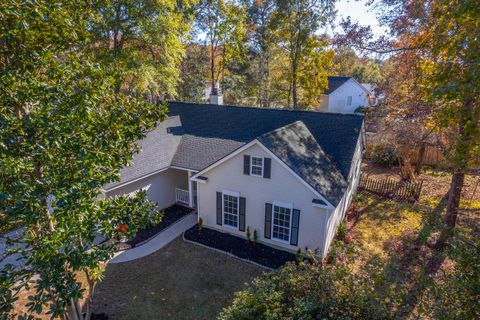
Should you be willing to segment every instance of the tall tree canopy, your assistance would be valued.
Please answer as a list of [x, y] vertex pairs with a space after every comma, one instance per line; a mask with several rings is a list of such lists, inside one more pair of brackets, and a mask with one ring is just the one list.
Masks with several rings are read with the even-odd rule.
[[373, 36], [369, 28], [360, 26], [348, 20], [343, 23], [346, 34], [345, 41], [359, 49], [390, 54], [395, 64], [395, 85], [387, 87], [387, 97], [396, 95], [397, 99], [389, 99], [390, 104], [396, 115], [405, 117], [420, 116], [425, 126], [450, 137], [445, 152], [452, 168], [451, 190], [447, 210], [447, 222], [450, 227], [455, 226], [465, 174], [471, 168], [479, 165], [480, 157], [480, 69], [480, 43], [477, 38], [480, 33], [480, 9], [476, 0], [425, 0], [419, 1], [385, 0], [378, 3], [383, 13], [382, 20], [391, 29], [391, 35], [372, 41]]
[[[292, 105], [295, 108], [304, 108], [312, 103], [311, 99], [316, 96], [319, 97], [323, 91], [327, 86], [326, 69], [331, 63], [333, 53], [326, 50], [327, 42], [325, 38], [317, 35], [319, 28], [324, 26], [334, 18], [334, 0], [282, 0], [278, 2], [278, 10], [276, 16], [276, 31], [278, 34], [278, 41], [280, 45], [287, 53], [289, 64], [289, 73], [288, 106]], [[304, 97], [305, 101], [301, 101], [300, 88], [304, 90]]]
[[92, 51], [98, 62], [112, 64], [119, 70], [115, 75], [118, 88], [128, 92], [142, 95], [155, 102], [162, 98], [171, 98], [176, 96], [176, 86], [179, 79], [178, 67], [184, 55], [184, 40], [190, 29], [191, 9], [191, 4], [197, 1], [155, 0], [141, 0], [137, 1], [119, 0], [100, 0], [93, 2], [98, 16], [91, 23], [91, 30], [93, 34], [93, 44]]
[[204, 35], [208, 44], [208, 49], [210, 57], [210, 75], [211, 89], [214, 90], [231, 60], [241, 58], [244, 53], [244, 47], [246, 32], [244, 8], [229, 0], [204, 0], [198, 4], [196, 22], [198, 28]]
[[[21, 2], [11, 0], [2, 3], [0, 13], [0, 212], [6, 216], [2, 222], [21, 226], [23, 235], [10, 241], [21, 245], [9, 251], [6, 255], [16, 255], [21, 261], [16, 268], [6, 267], [0, 272], [0, 312], [4, 315], [12, 310], [12, 303], [19, 291], [28, 287], [33, 291], [28, 306], [31, 313], [40, 312], [47, 308], [53, 318], [83, 319], [79, 303], [82, 296], [87, 299], [87, 319], [95, 284], [101, 277], [101, 263], [109, 259], [115, 250], [110, 246], [95, 246], [94, 239], [99, 233], [109, 237], [118, 236], [118, 224], [130, 236], [149, 222], [149, 216], [154, 210], [154, 205], [145, 198], [144, 191], [130, 197], [102, 199], [103, 187], [118, 178], [120, 169], [128, 163], [138, 148], [136, 142], [165, 117], [165, 105], [153, 105], [142, 100], [130, 90], [119, 90], [119, 74], [128, 74], [133, 68], [115, 64], [117, 58], [112, 56], [112, 63], [105, 63], [93, 49], [101, 45], [92, 24], [106, 18], [106, 12], [90, 2], [77, 0]], [[131, 57], [141, 53], [133, 50], [140, 34], [137, 28], [157, 28], [154, 23], [179, 20], [172, 1], [168, 10], [150, 14], [159, 18], [122, 28], [125, 35], [124, 48], [132, 48]], [[159, 55], [167, 54], [171, 45], [175, 50], [176, 42], [162, 34], [153, 32], [142, 40], [168, 44], [164, 51], [153, 45], [152, 50], [160, 49]], [[170, 72], [159, 71], [155, 78], [160, 84], [172, 81]], [[186, 27], [169, 23], [169, 33], [179, 35]], [[135, 13], [149, 12], [149, 8], [137, 7]], [[135, 2], [139, 6], [160, 5], [155, 1], [149, 4]], [[86, 285], [79, 280], [80, 273], [88, 280]], [[174, 62], [167, 67], [175, 68]], [[168, 92], [166, 87], [160, 92]]]

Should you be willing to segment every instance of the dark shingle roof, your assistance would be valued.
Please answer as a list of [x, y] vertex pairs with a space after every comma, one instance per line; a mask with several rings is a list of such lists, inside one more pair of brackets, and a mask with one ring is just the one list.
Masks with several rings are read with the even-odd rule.
[[120, 177], [122, 181], [109, 184], [106, 189], [109, 189], [131, 180], [139, 178], [153, 172], [169, 167], [176, 152], [178, 145], [182, 138], [180, 116], [172, 116], [167, 119], [146, 135], [147, 136], [138, 143], [141, 149], [139, 153], [135, 154], [132, 160], [132, 165], [122, 169]]
[[[217, 105], [169, 102], [169, 119], [161, 124], [155, 129], [141, 142], [142, 151], [134, 157], [132, 166], [121, 170], [121, 181], [126, 182], [157, 170], [167, 165], [169, 158], [171, 166], [200, 171], [251, 141], [264, 135], [263, 139], [265, 143], [269, 133], [300, 120], [316, 141], [318, 146], [329, 158], [329, 165], [334, 165], [344, 178], [347, 178], [363, 120], [363, 116], [305, 111], [297, 111], [230, 106], [221, 106]], [[309, 159], [305, 158], [302, 163], [307, 167]], [[311, 183], [323, 183], [316, 180]], [[118, 184], [106, 187], [110, 188]], [[333, 194], [337, 192], [332, 190]]]
[[328, 90], [327, 88], [324, 92], [324, 94], [328, 95], [335, 91], [337, 89], [346, 82], [352, 78], [353, 77], [347, 76], [328, 76]]
[[256, 139], [259, 141], [293, 170], [298, 175], [330, 202], [335, 204], [339, 202], [344, 193], [347, 188], [347, 181], [337, 168], [335, 164], [328, 156], [302, 121], [297, 121], [283, 127], [262, 135]]

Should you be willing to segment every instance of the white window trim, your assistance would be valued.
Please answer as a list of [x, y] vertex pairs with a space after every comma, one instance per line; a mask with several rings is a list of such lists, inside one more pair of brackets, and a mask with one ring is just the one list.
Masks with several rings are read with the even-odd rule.
[[[235, 191], [226, 190], [222, 190], [222, 226], [235, 230], [239, 230], [239, 225], [240, 221], [239, 217], [240, 211], [239, 213], [240, 197], [240, 193]], [[237, 227], [232, 226], [227, 224], [225, 224], [224, 215], [225, 215], [224, 208], [225, 210], [224, 203], [224, 195], [227, 195], [232, 196], [237, 198]]]
[[[260, 156], [251, 155], [250, 158], [250, 175], [253, 176], [258, 177], [262, 177], [263, 179], [264, 169], [264, 157]], [[262, 163], [261, 168], [261, 173], [260, 175], [256, 174], [253, 173], [253, 158], [261, 159]], [[258, 167], [257, 165], [256, 167]]]
[[[290, 244], [292, 228], [293, 214], [293, 203], [280, 202], [278, 201], [273, 201], [272, 204], [272, 208], [271, 229], [271, 239], [275, 241], [287, 244]], [[289, 233], [289, 239], [288, 241], [281, 239], [276, 238], [275, 239], [273, 230], [274, 224], [274, 207], [277, 206], [285, 208], [290, 209]]]

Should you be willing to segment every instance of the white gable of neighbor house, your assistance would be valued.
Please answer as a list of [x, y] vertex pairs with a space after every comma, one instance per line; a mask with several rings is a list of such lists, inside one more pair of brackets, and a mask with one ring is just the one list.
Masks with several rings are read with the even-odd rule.
[[356, 109], [360, 107], [369, 105], [368, 92], [358, 82], [351, 78], [328, 96], [328, 108], [319, 108], [323, 111], [343, 113], [353, 113]]
[[[303, 251], [307, 247], [312, 249], [325, 247], [325, 237], [327, 218], [331, 209], [316, 207], [312, 206], [312, 199], [319, 197], [286, 168], [258, 143], [256, 143], [227, 160], [204, 172], [198, 174], [209, 179], [206, 183], [198, 183], [198, 213], [206, 226], [245, 238], [247, 233], [222, 225], [216, 225], [216, 192], [225, 191], [239, 193], [240, 197], [246, 198], [246, 227], [250, 227], [250, 231], [257, 230], [259, 242], [293, 251], [300, 247]], [[300, 209], [300, 221], [298, 245], [295, 246], [264, 237], [265, 217], [265, 204], [274, 202], [289, 203], [296, 209]], [[243, 167], [244, 155], [272, 158], [271, 169], [271, 179], [243, 174]]]

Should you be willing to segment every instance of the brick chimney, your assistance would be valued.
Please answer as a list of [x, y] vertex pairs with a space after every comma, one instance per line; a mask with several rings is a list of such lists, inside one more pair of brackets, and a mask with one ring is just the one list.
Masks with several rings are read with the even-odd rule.
[[212, 87], [211, 90], [210, 97], [209, 95], [210, 104], [223, 105], [223, 95], [219, 87]]

